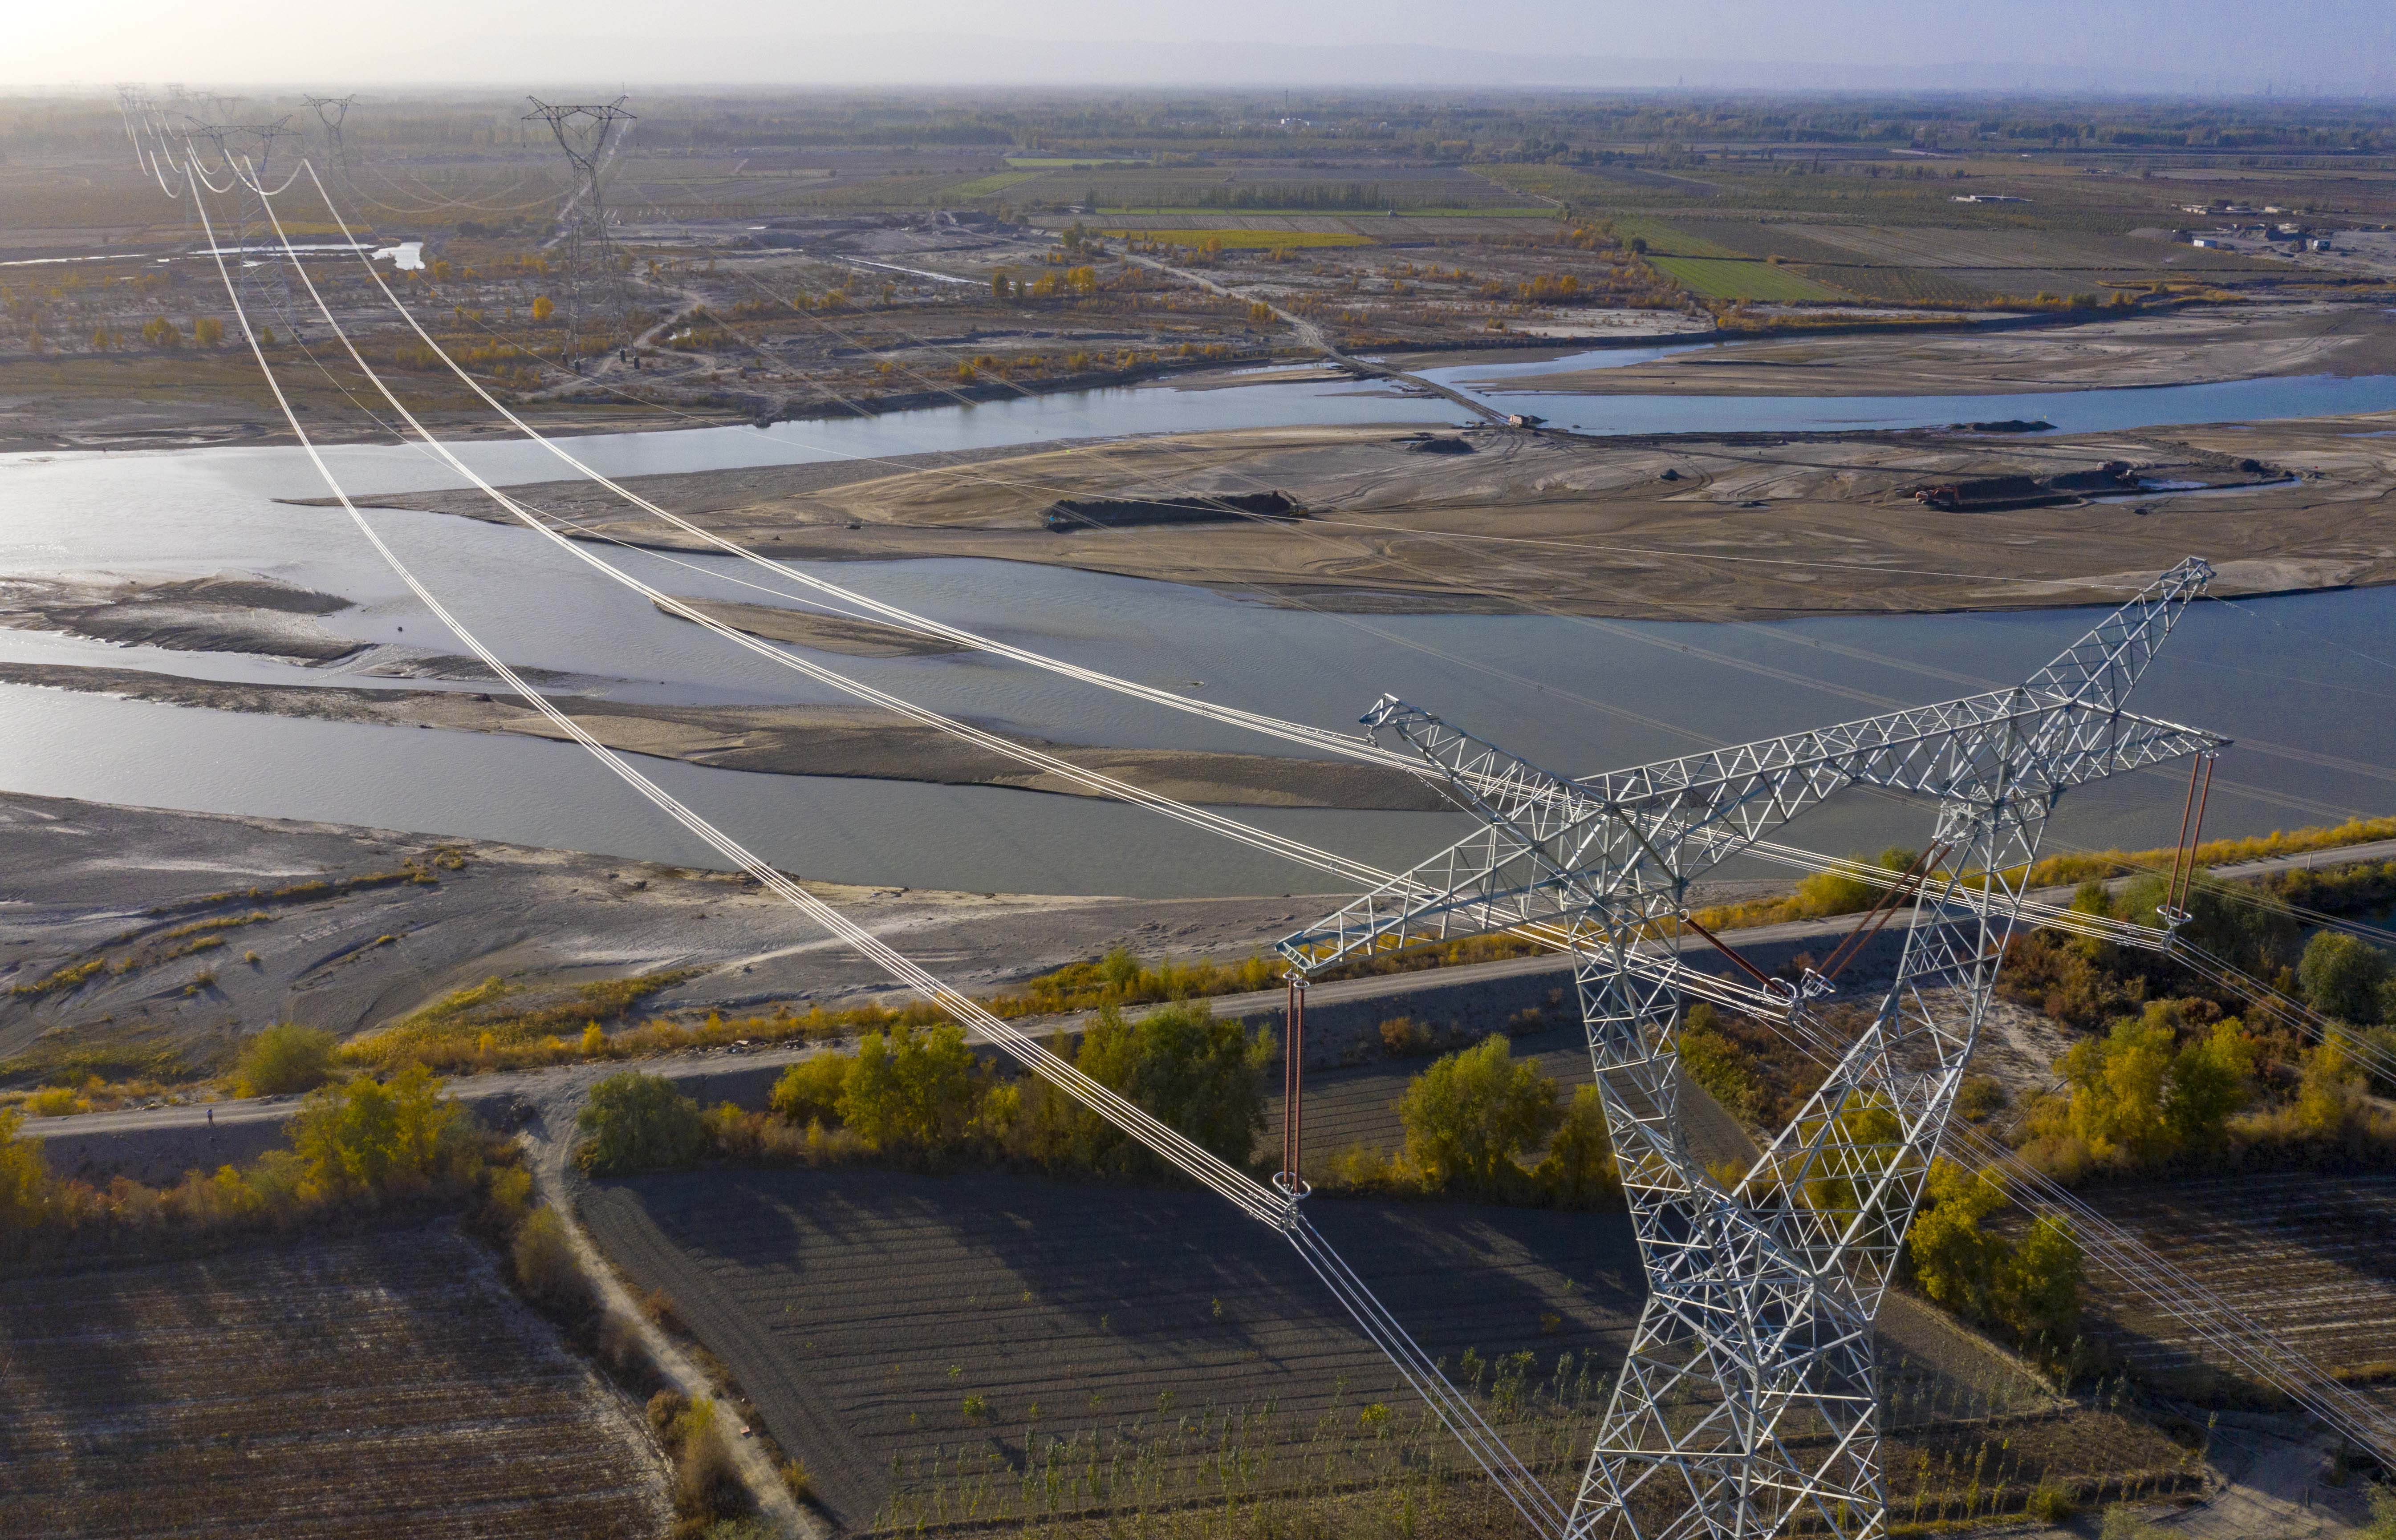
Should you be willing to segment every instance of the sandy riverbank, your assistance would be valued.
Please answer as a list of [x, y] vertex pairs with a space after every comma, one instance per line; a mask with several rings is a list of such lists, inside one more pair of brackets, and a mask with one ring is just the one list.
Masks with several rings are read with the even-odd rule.
[[[627, 702], [586, 696], [556, 695], [551, 702], [611, 749], [719, 768], [773, 775], [844, 777], [1001, 787], [1072, 795], [1093, 794], [1072, 780], [875, 709], [806, 705], [686, 706]], [[0, 684], [78, 690], [179, 706], [348, 723], [565, 737], [553, 724], [514, 697], [462, 691], [275, 684], [202, 680], [135, 670], [64, 665], [0, 663]], [[1007, 735], [1058, 759], [1182, 801], [1222, 805], [1430, 811], [1446, 806], [1424, 782], [1402, 773], [1351, 763], [1198, 750], [1115, 749], [1065, 744]]]
[[[2383, 415], [2030, 437], [1912, 432], [1591, 439], [1548, 433], [1470, 431], [1473, 454], [1420, 454], [1417, 431], [1363, 427], [1242, 430], [899, 462], [761, 468], [637, 479], [642, 494], [722, 537], [772, 555], [822, 561], [967, 556], [1022, 561], [1197, 585], [1267, 602], [1351, 611], [1551, 612], [1645, 618], [1727, 618], [2012, 608], [2113, 602], [2191, 551], [2216, 562], [2224, 596], [2396, 581], [2396, 418]], [[2150, 491], [2123, 501], [2070, 498], [2055, 506], [1939, 514], [1914, 500], [1916, 487], [1977, 477], [2072, 475], [2113, 463], [2155, 483], [2248, 483], [2238, 494]], [[1059, 497], [1180, 496], [1285, 491], [1311, 511], [1303, 520], [1050, 531], [1040, 516]], [[541, 483], [525, 495], [613, 538], [680, 550], [704, 545], [587, 484]], [[478, 494], [437, 491], [366, 498], [376, 505], [502, 519]]]
[[[334, 825], [177, 812], [0, 792], [0, 861], [11, 874], [9, 903], [0, 910], [0, 1058], [44, 1044], [61, 1050], [103, 1045], [168, 1048], [202, 1065], [244, 1031], [293, 1017], [345, 1033], [382, 1022], [492, 976], [544, 989], [668, 968], [697, 969], [695, 977], [654, 998], [654, 1009], [749, 1011], [880, 993], [897, 987], [880, 969], [853, 956], [746, 878], [589, 855]], [[1338, 900], [1301, 896], [1206, 900], [949, 893], [813, 883], [808, 887], [962, 987], [980, 992], [1121, 944], [1149, 954], [1248, 953]], [[222, 945], [171, 958], [197, 920], [265, 916], [220, 932]], [[96, 956], [110, 963], [77, 986], [30, 994], [14, 991]]]

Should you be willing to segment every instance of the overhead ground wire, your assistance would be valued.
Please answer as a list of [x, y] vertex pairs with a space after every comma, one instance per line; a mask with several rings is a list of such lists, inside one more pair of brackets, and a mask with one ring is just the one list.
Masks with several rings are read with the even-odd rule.
[[[295, 433], [323, 479], [359, 529], [421, 603], [506, 685], [648, 801], [832, 934], [984, 1035], [993, 1044], [1258, 1220], [1285, 1233], [1367, 1334], [1387, 1354], [1534, 1530], [1545, 1535], [1560, 1534], [1565, 1518], [1561, 1507], [1472, 1406], [1439, 1375], [1436, 1367], [1356, 1278], [1293, 1212], [1293, 1205], [1098, 1082], [888, 946], [753, 855], [640, 773], [532, 688], [447, 611], [364, 518], [305, 433], [267, 362], [220, 254], [217, 263], [252, 352]], [[421, 438], [441, 447], [341, 335], [354, 363]], [[328, 307], [310, 281], [320, 312], [339, 335]], [[504, 502], [505, 497], [476, 478], [485, 490]]]
[[[794, 574], [790, 574], [786, 572], [785, 575], [788, 576], [797, 576]], [[453, 362], [452, 365], [453, 369], [457, 366], [455, 365]], [[379, 281], [380, 275], [377, 274], [376, 274], [376, 275]], [[518, 426], [520, 427], [524, 426], [519, 421]], [[528, 429], [525, 430], [529, 433], [531, 431]], [[537, 438], [539, 436], [537, 434], [532, 434]], [[419, 326], [419, 336], [421, 333], [421, 329]], [[1347, 741], [1351, 743], [1354, 741], [1352, 740], [1347, 740]], [[369, 267], [369, 271], [371, 273], [372, 270], [371, 267]], [[393, 302], [396, 304], [396, 301], [394, 297]], [[388, 291], [386, 288], [386, 294], [388, 297]], [[321, 190], [321, 183], [319, 184], [320, 188], [320, 192]], [[614, 484], [605, 484], [612, 485]], [[1288, 724], [1291, 725], [1298, 725], [1296, 724]], [[329, 205], [329, 198], [327, 201]], [[602, 478], [603, 482], [604, 484], [604, 478]], [[402, 307], [403, 309], [403, 312], [404, 311], [404, 307]], [[573, 463], [570, 460], [569, 463]], [[313, 176], [313, 172], [312, 170], [312, 174]], [[493, 404], [496, 405], [496, 403]], [[337, 217], [338, 219], [338, 214]], [[994, 650], [996, 649], [992, 649]], [[1266, 719], [1269, 720], [1271, 719]]]

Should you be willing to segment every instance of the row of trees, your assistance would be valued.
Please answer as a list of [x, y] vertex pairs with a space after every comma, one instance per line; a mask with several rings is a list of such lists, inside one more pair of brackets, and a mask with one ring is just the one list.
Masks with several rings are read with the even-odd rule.
[[[823, 1053], [790, 1067], [772, 1090], [769, 1113], [745, 1113], [728, 1106], [706, 1112], [663, 1079], [628, 1071], [599, 1082], [582, 1116], [579, 1162], [594, 1175], [689, 1164], [707, 1157], [819, 1162], [869, 1159], [937, 1168], [968, 1159], [1059, 1174], [1144, 1180], [1165, 1175], [1160, 1161], [1112, 1125], [1036, 1077], [1003, 1077], [973, 1054], [955, 1026], [901, 1027], [867, 1034], [853, 1053]], [[1515, 1061], [1502, 1034], [1439, 1059], [1413, 1079], [1399, 1105], [1404, 1142], [1396, 1154], [1361, 1146], [1338, 1154], [1324, 1175], [1331, 1189], [1596, 1207], [1618, 1201], [1619, 1188], [1596, 1089], [1583, 1086], [1569, 1097], [1534, 1063]], [[1271, 1037], [1214, 1017], [1204, 1003], [1182, 1002], [1130, 1021], [1110, 1005], [1067, 1056], [1079, 1070], [1228, 1162], [1250, 1170], [1279, 1156], [1257, 1147], [1264, 1123], [1263, 1070], [1275, 1050]]]
[[270, 1151], [246, 1165], [222, 1165], [215, 1173], [190, 1172], [180, 1183], [158, 1188], [120, 1177], [103, 1186], [50, 1174], [39, 1140], [26, 1135], [17, 1109], [0, 1109], [0, 1253], [19, 1257], [112, 1244], [185, 1243], [253, 1228], [287, 1228], [316, 1220], [391, 1207], [449, 1204], [479, 1195], [521, 1207], [530, 1180], [442, 1092], [441, 1082], [415, 1067], [384, 1082], [365, 1076], [316, 1088], [287, 1124], [288, 1148]]
[[[1147, 1150], [1042, 1080], [1005, 1078], [973, 1053], [957, 1026], [900, 1024], [864, 1035], [853, 1052], [827, 1052], [791, 1066], [772, 1091], [769, 1114], [745, 1114], [728, 1106], [708, 1114], [661, 1079], [627, 1071], [599, 1083], [581, 1117], [580, 1165], [594, 1175], [688, 1163], [711, 1152], [765, 1159], [876, 1159], [938, 1168], [968, 1157], [1050, 1171], [1151, 1179], [1164, 1169]], [[1271, 1037], [1215, 1017], [1204, 1003], [1181, 1003], [1130, 1021], [1110, 1005], [1076, 1045], [1052, 1044], [1080, 1070], [1223, 1160], [1245, 1168], [1264, 1122], [1262, 1069], [1274, 1050]]]

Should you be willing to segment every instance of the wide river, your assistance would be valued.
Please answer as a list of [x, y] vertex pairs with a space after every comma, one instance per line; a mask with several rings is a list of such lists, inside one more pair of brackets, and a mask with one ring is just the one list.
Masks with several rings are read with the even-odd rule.
[[[1189, 588], [1003, 562], [826, 564], [833, 580], [1023, 646], [1231, 705], [1338, 727], [1387, 690], [1573, 775], [1964, 693], [2022, 678], [2091, 623], [2089, 610], [1707, 625], [1487, 616], [1356, 617], [1273, 608]], [[573, 748], [523, 738], [252, 717], [28, 687], [0, 687], [0, 788], [150, 805], [339, 821], [710, 865], [709, 855]], [[1319, 877], [1126, 808], [1080, 798], [859, 779], [774, 777], [643, 760], [653, 776], [781, 867], [828, 880], [963, 889], [1188, 896], [1322, 890]], [[151, 579], [240, 569], [360, 600], [328, 624], [359, 639], [456, 650], [338, 511], [274, 502], [324, 490], [298, 450], [273, 448], [0, 457], [0, 578], [103, 574]], [[2137, 709], [2237, 737], [2215, 783], [2209, 829], [2251, 831], [2388, 810], [2396, 795], [2396, 590], [2198, 605], [2140, 689]], [[512, 662], [633, 681], [633, 697], [760, 701], [839, 698], [652, 609], [525, 531], [432, 514], [385, 511], [368, 516], [462, 619]], [[1342, 385], [1261, 384], [1213, 391], [1123, 390], [829, 422], [579, 438], [575, 453], [617, 474], [867, 457], [1164, 431], [1308, 422], [1447, 423], [1454, 405]], [[2312, 378], [2014, 397], [1821, 399], [1503, 395], [1493, 399], [1594, 431], [1880, 427], [2038, 417], [2069, 430], [2396, 409], [2396, 378]], [[1274, 744], [982, 655], [826, 662], [938, 710], [1059, 741], [1274, 750]], [[110, 665], [249, 681], [378, 683], [250, 657], [165, 652], [0, 630], [0, 659]], [[2070, 797], [2053, 829], [2057, 846], [2169, 843], [2185, 778], [2159, 770]], [[1452, 815], [1245, 810], [1249, 820], [1388, 865], [1417, 859], [1463, 830]], [[1794, 837], [1837, 851], [1923, 839], [1927, 810], [1852, 795], [1802, 820]], [[354, 445], [327, 453], [344, 485], [362, 493], [451, 486], [454, 476], [418, 449]], [[610, 553], [669, 591], [761, 599], [729, 561]], [[562, 469], [538, 445], [478, 442], [459, 452], [497, 482], [549, 479]], [[1443, 377], [1509, 380], [1591, 363], [1569, 357], [1543, 365], [1464, 365]]]

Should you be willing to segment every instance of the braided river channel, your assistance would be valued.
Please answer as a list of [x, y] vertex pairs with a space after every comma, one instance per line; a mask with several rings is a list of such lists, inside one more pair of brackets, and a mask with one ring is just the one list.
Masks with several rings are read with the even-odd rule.
[[[1353, 616], [1276, 608], [1201, 589], [1008, 562], [918, 560], [819, 564], [832, 581], [1015, 644], [1245, 710], [1344, 729], [1381, 693], [1395, 693], [1555, 771], [1578, 775], [1968, 693], [2024, 678], [2099, 615], [2090, 609], [1705, 624], [1477, 615]], [[708, 866], [712, 856], [572, 746], [519, 737], [295, 719], [0, 684], [0, 790], [182, 809], [343, 822]], [[1001, 789], [744, 773], [644, 758], [646, 772], [781, 868], [821, 880], [964, 890], [1181, 896], [1322, 891], [1318, 876], [1113, 803]], [[163, 580], [243, 571], [353, 600], [324, 625], [357, 641], [459, 651], [335, 510], [288, 504], [326, 490], [295, 447], [0, 456], [0, 579]], [[2396, 808], [2396, 588], [2200, 604], [2134, 697], [2135, 709], [2233, 736], [2212, 790], [2209, 832], [2255, 832]], [[744, 703], [840, 700], [832, 692], [661, 615], [526, 530], [425, 512], [369, 510], [367, 517], [469, 626], [512, 663], [606, 679], [619, 699]], [[1458, 422], [1455, 403], [1351, 384], [1259, 384], [1211, 390], [1124, 389], [836, 421], [575, 438], [574, 453], [617, 476], [1275, 424]], [[1492, 400], [1591, 431], [1857, 430], [2021, 417], [2076, 431], [2396, 410], [2396, 378], [2370, 376], [1996, 397], [1849, 399], [1505, 395]], [[1287, 747], [981, 654], [824, 660], [908, 699], [1005, 731], [1070, 743], [1287, 752]], [[123, 646], [47, 632], [0, 630], [0, 662], [121, 668], [248, 683], [434, 687], [247, 655]], [[2049, 847], [2170, 843], [2186, 775], [2165, 769], [2121, 777], [2065, 800]], [[1237, 816], [1388, 866], [1411, 863], [1463, 832], [1458, 815], [1247, 808]], [[1790, 837], [1833, 852], [1922, 841], [1927, 810], [1852, 795], [1801, 819]], [[455, 485], [455, 475], [417, 448], [362, 445], [326, 452], [347, 488], [380, 494]], [[607, 558], [670, 592], [760, 602], [732, 560], [609, 550]], [[557, 477], [559, 464], [529, 443], [476, 442], [457, 448], [482, 473], [501, 484]], [[1439, 376], [1488, 379], [1513, 366], [1482, 365]], [[1530, 370], [1590, 366], [1569, 357]]]

